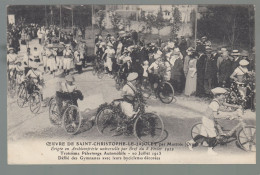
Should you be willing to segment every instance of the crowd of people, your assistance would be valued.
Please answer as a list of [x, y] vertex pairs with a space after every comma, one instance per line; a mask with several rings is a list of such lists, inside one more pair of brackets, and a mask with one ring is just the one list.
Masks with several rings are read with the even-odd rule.
[[245, 50], [240, 51], [235, 49], [231, 50], [224, 48], [215, 49], [211, 47], [211, 43], [205, 36], [196, 41], [196, 49], [189, 46], [189, 42], [182, 35], [179, 42], [178, 38], [168, 40], [164, 42], [160, 40], [159, 42], [153, 43], [147, 43], [142, 39], [138, 39], [138, 34], [134, 31], [127, 32], [121, 31], [115, 36], [108, 34], [104, 39], [99, 35], [96, 36], [95, 45], [96, 43], [95, 51], [96, 55], [103, 60], [105, 60], [106, 71], [111, 74], [117, 71], [121, 66], [125, 75], [125, 79], [130, 72], [137, 72], [140, 80], [148, 78], [152, 83], [156, 83], [161, 77], [165, 81], [169, 81], [173, 86], [176, 93], [183, 93], [188, 96], [195, 95], [200, 97], [204, 97], [211, 94], [211, 89], [218, 87], [224, 87], [229, 88], [232, 81], [238, 81], [239, 83], [243, 83], [243, 76], [249, 72], [255, 72], [255, 58], [254, 49], [252, 49], [252, 53], [251, 55]]

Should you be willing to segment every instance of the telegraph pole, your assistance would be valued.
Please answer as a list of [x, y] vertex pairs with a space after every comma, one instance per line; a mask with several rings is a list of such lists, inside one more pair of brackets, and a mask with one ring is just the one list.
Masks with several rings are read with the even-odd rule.
[[196, 45], [197, 35], [197, 18], [198, 8], [198, 4], [195, 9], [195, 42], [194, 40], [195, 45], [195, 49], [196, 49]]

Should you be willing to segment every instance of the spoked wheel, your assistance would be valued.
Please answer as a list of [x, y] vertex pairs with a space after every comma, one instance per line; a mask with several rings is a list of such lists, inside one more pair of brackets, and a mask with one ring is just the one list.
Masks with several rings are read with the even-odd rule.
[[238, 131], [237, 138], [239, 144], [242, 149], [249, 152], [256, 152], [256, 127], [254, 126], [250, 126], [248, 125], [243, 128], [242, 128]]
[[200, 135], [201, 127], [202, 127], [202, 123], [197, 123], [195, 124], [194, 124], [191, 130], [191, 136], [193, 140], [197, 135]]
[[35, 91], [30, 95], [29, 100], [29, 106], [32, 113], [36, 114], [40, 111], [41, 107], [41, 101], [42, 101], [41, 97], [41, 93], [39, 91]]
[[16, 81], [15, 80], [11, 80], [9, 83], [8, 88], [8, 93], [12, 99], [15, 95], [16, 93]]
[[150, 83], [145, 82], [141, 85], [140, 89], [142, 93], [144, 98], [147, 99], [152, 95], [152, 88], [150, 84]]
[[21, 108], [23, 108], [27, 102], [27, 94], [26, 89], [24, 84], [20, 84], [17, 91], [17, 105]]
[[73, 105], [71, 105], [64, 111], [63, 116], [63, 126], [65, 130], [68, 134], [76, 134], [79, 130], [81, 125], [82, 119], [81, 113], [80, 112], [77, 106]]
[[57, 104], [55, 99], [53, 97], [50, 101], [49, 106], [49, 119], [51, 123], [51, 124], [60, 126], [61, 124], [61, 117], [59, 113]]
[[172, 102], [174, 99], [174, 102], [176, 102], [176, 98], [174, 96], [174, 90], [171, 84], [167, 82], [165, 82], [161, 84], [158, 90], [158, 94], [159, 98], [161, 101], [162, 102], [166, 104], [168, 104]]
[[118, 91], [119, 91], [121, 87], [120, 86], [120, 80], [118, 76], [116, 76], [115, 79], [115, 86]]
[[97, 72], [97, 75], [99, 79], [102, 79], [104, 76], [104, 69], [103, 68], [99, 68]]
[[160, 139], [164, 131], [164, 124], [160, 116], [157, 115], [152, 113], [146, 113], [141, 116], [137, 118], [134, 124], [134, 131], [136, 136], [140, 141], [145, 142], [160, 142], [159, 138]]
[[97, 70], [95, 66], [93, 66], [92, 74], [95, 75], [97, 74]]
[[118, 124], [118, 119], [116, 115], [115, 113], [114, 115], [113, 109], [109, 106], [107, 106], [100, 110], [96, 117], [96, 122], [97, 128], [100, 134], [106, 135], [108, 136], [112, 136], [116, 131]]

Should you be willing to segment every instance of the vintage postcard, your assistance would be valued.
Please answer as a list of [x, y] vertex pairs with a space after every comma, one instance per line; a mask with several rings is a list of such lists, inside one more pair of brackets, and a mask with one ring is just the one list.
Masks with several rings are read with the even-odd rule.
[[7, 114], [8, 164], [174, 164], [256, 164], [255, 59], [255, 5], [105, 5], [87, 5], [11, 5], [7, 7], [7, 93]]

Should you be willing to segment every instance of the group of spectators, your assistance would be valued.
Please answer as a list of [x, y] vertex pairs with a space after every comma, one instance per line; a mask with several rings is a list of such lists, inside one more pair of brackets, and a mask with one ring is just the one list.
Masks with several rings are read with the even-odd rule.
[[243, 68], [242, 75], [250, 71], [255, 71], [255, 58], [254, 49], [252, 49], [252, 53], [251, 55], [245, 50], [240, 51], [235, 49], [233, 50], [229, 50], [225, 48], [220, 48], [216, 49], [212, 48], [211, 43], [206, 36], [196, 41], [196, 49], [190, 46], [189, 39], [183, 36], [165, 41], [159, 40], [155, 43], [145, 43], [144, 39], [140, 39], [137, 32], [133, 31], [127, 32], [121, 31], [115, 36], [109, 34], [104, 38], [100, 35], [96, 35], [95, 44], [95, 53], [98, 57], [105, 61], [104, 65], [108, 73], [112, 74], [122, 68], [125, 79], [130, 72], [138, 72], [139, 82], [146, 78], [153, 84], [163, 78], [165, 81], [169, 81], [173, 86], [176, 93], [183, 93], [188, 96], [193, 95], [204, 97], [210, 95], [211, 89], [218, 87], [230, 87], [232, 79], [234, 80], [237, 75], [234, 71], [239, 72], [238, 68]]

